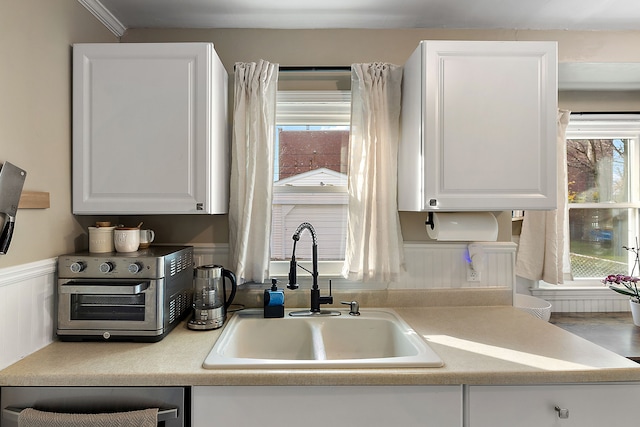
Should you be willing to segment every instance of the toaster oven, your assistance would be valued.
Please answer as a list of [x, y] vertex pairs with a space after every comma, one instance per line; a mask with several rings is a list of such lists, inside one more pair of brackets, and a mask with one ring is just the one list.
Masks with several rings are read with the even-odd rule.
[[193, 262], [193, 247], [152, 246], [135, 252], [97, 254], [85, 252], [63, 255], [58, 258], [57, 309], [57, 335], [63, 341], [99, 340], [160, 341], [189, 313], [192, 306]]

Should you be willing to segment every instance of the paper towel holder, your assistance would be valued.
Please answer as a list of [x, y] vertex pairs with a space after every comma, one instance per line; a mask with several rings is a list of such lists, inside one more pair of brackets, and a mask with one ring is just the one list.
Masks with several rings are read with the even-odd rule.
[[427, 220], [425, 221], [425, 225], [430, 226], [433, 231], [434, 228], [434, 223], [433, 216], [433, 212], [428, 212]]
[[494, 214], [490, 212], [462, 212], [458, 211], [446, 212], [434, 211], [436, 212], [427, 212], [428, 216], [425, 222], [425, 227], [428, 235], [431, 239], [441, 241], [497, 241], [498, 225]]

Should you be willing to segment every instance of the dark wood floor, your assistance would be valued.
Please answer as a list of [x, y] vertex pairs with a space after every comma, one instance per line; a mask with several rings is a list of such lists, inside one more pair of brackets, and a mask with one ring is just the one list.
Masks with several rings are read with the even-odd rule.
[[550, 322], [566, 330], [630, 359], [640, 362], [640, 328], [634, 325], [629, 312], [616, 312], [614, 313], [552, 313]]

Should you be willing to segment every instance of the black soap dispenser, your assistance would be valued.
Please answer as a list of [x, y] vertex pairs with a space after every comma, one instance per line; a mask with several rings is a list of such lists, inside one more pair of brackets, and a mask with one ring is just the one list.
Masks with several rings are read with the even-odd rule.
[[284, 291], [278, 290], [277, 287], [277, 279], [273, 278], [271, 288], [264, 291], [264, 318], [284, 318]]

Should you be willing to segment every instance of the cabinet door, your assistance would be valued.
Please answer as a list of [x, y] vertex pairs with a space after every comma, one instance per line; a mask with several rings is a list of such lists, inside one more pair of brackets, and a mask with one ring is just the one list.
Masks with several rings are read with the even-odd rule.
[[248, 387], [242, 386], [212, 387], [192, 387], [193, 413], [193, 427], [203, 427], [225, 423], [229, 425], [276, 427], [303, 425], [307, 427], [346, 426], [462, 427], [462, 386], [374, 386], [370, 387], [352, 386], [311, 386], [305, 387], [287, 386]]
[[[549, 426], [572, 427], [629, 426], [637, 425], [637, 414], [632, 410], [628, 410], [621, 402], [627, 399], [632, 399], [640, 393], [640, 383], [608, 383], [604, 384], [507, 386], [469, 386], [468, 407], [468, 427], [532, 427]], [[562, 415], [555, 408], [566, 411]]]
[[227, 75], [210, 43], [154, 43], [150, 44], [76, 44], [73, 49], [73, 212], [77, 214], [100, 214], [223, 213], [227, 211], [228, 182], [227, 111]]
[[556, 173], [557, 65], [555, 42], [494, 42], [424, 41], [406, 63], [403, 87], [402, 138], [399, 156], [399, 210], [440, 210], [444, 211], [534, 209], [553, 209], [556, 205]]

